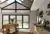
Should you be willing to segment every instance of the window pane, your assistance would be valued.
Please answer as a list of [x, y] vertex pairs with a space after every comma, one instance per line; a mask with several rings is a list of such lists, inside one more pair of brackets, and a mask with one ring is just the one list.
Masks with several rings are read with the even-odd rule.
[[10, 23], [13, 24], [11, 23], [15, 24], [15, 15], [11, 15], [10, 18]]
[[23, 28], [29, 28], [28, 17], [29, 16], [23, 16]]
[[0, 0], [0, 4], [1, 3], [5, 1], [7, 0]]
[[15, 10], [2, 10], [2, 13], [10, 14], [11, 13], [15, 13]]
[[17, 20], [22, 20], [22, 16], [17, 16]]
[[13, 0], [8, 0], [7, 3], [9, 4], [15, 1]]
[[17, 24], [20, 26], [17, 28], [22, 28], [22, 16], [17, 16]]
[[23, 23], [23, 28], [29, 28], [29, 23]]
[[5, 16], [3, 16], [3, 25], [8, 24], [9, 24], [9, 19], [7, 15]]
[[[20, 13], [25, 14], [29, 14], [31, 12], [28, 10], [17, 10], [17, 13], [22, 14]], [[17, 7], [17, 9], [18, 9], [18, 8]], [[19, 7], [19, 9], [20, 9], [20, 8]], [[22, 8], [21, 7], [21, 9], [22, 9]]]
[[20, 21], [21, 20], [17, 20], [17, 24], [19, 25], [18, 28], [22, 28], [22, 20]]
[[23, 16], [23, 20], [25, 21], [22, 22], [28, 22], [28, 16]]
[[13, 15], [11, 15], [10, 18], [13, 19], [16, 17]]

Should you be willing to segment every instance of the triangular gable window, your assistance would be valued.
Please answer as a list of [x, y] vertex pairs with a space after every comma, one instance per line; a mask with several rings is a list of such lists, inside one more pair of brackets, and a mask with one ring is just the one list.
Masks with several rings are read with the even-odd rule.
[[[2, 8], [5, 9], [15, 9], [15, 3], [12, 4], [8, 6], [8, 4], [6, 8], [6, 6]], [[16, 4], [16, 9], [29, 9], [17, 3]]]
[[[24, 10], [24, 11], [21, 12], [22, 14], [25, 10], [26, 12], [30, 10], [30, 7], [29, 7], [25, 5], [22, 2], [23, 0], [15, 0], [15, 1], [13, 0], [12, 1], [10, 0], [11, 3], [3, 7], [2, 7], [2, 13], [4, 13], [4, 10], [6, 12], [8, 11], [10, 13], [10, 12], [13, 12], [14, 13], [18, 12], [19, 9], [19, 12], [20, 12], [20, 10]], [[13, 11], [10, 11], [10, 10], [13, 10]], [[7, 2], [9, 3], [8, 1]], [[26, 11], [26, 10], [28, 10]], [[14, 12], [13, 11], [14, 11]]]
[[[8, 0], [7, 3], [9, 3], [9, 4], [13, 2], [15, 0]], [[21, 3], [23, 2], [20, 2], [24, 0], [16, 0], [17, 2]]]

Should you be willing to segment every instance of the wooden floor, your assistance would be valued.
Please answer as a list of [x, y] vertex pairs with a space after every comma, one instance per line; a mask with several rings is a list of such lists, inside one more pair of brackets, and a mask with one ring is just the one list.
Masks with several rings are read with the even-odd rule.
[[[38, 34], [50, 34], [50, 32], [46, 30], [45, 30], [40, 33]], [[18, 32], [18, 34], [31, 34], [33, 33], [27, 32]], [[0, 34], [3, 34], [3, 31], [2, 33], [0, 29]]]
[[[20, 32], [17, 34], [31, 34], [33, 33], [25, 32]], [[41, 32], [43, 33], [39, 33], [42, 34], [50, 34], [49, 32]], [[4, 34], [2, 33], [0, 32], [0, 34]]]
[[[24, 32], [20, 32], [17, 34], [30, 34], [32, 33]], [[0, 32], [0, 34], [4, 34], [2, 33]]]
[[[16, 34], [31, 34], [33, 33], [27, 32], [19, 32]], [[0, 29], [0, 34], [4, 34], [3, 33]]]
[[25, 32], [19, 32], [19, 34], [31, 34], [33, 33]]

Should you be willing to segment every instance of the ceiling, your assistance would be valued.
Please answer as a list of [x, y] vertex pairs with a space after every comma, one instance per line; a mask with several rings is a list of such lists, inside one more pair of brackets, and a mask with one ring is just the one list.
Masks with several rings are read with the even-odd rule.
[[[28, 7], [29, 9], [31, 7], [33, 0], [16, 0], [18, 2]], [[15, 1], [15, 0], [7, 0], [9, 1], [4, 0], [0, 0], [0, 7], [3, 7]], [[5, 2], [4, 3], [4, 1], [5, 1]]]
[[32, 12], [33, 10], [37, 10], [39, 7], [39, 9], [43, 7], [43, 10], [46, 6], [47, 8], [47, 6], [50, 1], [50, 0], [34, 0], [34, 1], [31, 8]]
[[[39, 7], [39, 9], [42, 8], [42, 9], [46, 6], [47, 7], [49, 1], [50, 3], [50, 0], [34, 0], [32, 5], [31, 8], [32, 12], [33, 10], [37, 10]], [[31, 0], [29, 0], [29, 1], [30, 1]]]
[[34, 0], [33, 4], [32, 5], [31, 10], [37, 10], [41, 5], [44, 1], [45, 0]]

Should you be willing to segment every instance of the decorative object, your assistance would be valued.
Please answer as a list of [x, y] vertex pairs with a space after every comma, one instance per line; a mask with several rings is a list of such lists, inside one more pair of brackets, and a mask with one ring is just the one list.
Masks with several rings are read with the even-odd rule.
[[39, 14], [40, 17], [43, 17], [43, 13], [44, 14], [42, 10]]
[[44, 20], [44, 26], [46, 29], [47, 25], [49, 25], [50, 24], [48, 20]]
[[46, 15], [50, 15], [50, 10], [49, 10], [45, 12], [48, 14]]
[[49, 1], [48, 8], [50, 8], [50, 3]]
[[38, 14], [38, 24], [42, 24], [43, 20], [43, 16], [44, 14], [42, 9]]
[[37, 32], [37, 27], [35, 26], [29, 31], [33, 34], [39, 34], [38, 30]]

